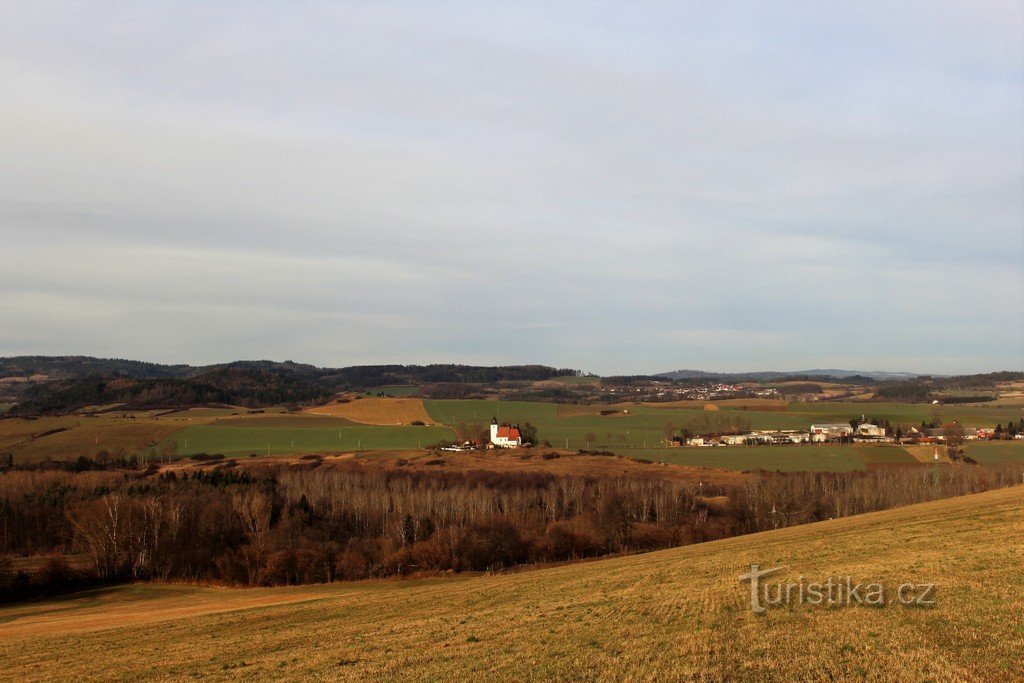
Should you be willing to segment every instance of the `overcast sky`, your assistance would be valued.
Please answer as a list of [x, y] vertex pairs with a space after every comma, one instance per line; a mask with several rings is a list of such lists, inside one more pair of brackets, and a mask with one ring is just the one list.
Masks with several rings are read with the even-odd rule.
[[192, 364], [265, 357], [334, 366], [383, 362], [546, 363], [602, 373], [831, 367], [961, 373], [1024, 367], [1024, 2], [566, 2], [58, 3], [9, 0], [0, 6], [0, 354], [84, 354]]

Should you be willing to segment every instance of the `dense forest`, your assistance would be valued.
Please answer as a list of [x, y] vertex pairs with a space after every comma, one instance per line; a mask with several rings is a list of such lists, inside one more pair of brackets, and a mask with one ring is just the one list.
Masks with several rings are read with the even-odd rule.
[[369, 471], [356, 465], [325, 465], [314, 456], [300, 465], [263, 465], [245, 469], [229, 461], [182, 474], [145, 470], [43, 471], [10, 469], [0, 474], [0, 556], [79, 553], [88, 558], [88, 569], [74, 569], [62, 560], [53, 558], [37, 576], [16, 572], [0, 561], [0, 594], [7, 600], [98, 583], [143, 579], [203, 581], [243, 586], [292, 584], [469, 570], [479, 571], [676, 546], [1018, 484], [1024, 481], [1024, 465], [901, 468], [853, 473], [757, 473], [732, 486], [711, 487], [653, 477], [594, 478], [536, 473]]
[[256, 407], [327, 400], [333, 394], [324, 388], [285, 373], [253, 368], [230, 366], [217, 369], [189, 378], [156, 378], [152, 379], [106, 378], [99, 375], [35, 386], [26, 391], [19, 402], [11, 411], [11, 415], [34, 415], [66, 412], [86, 406], [120, 404], [134, 409], [171, 408], [217, 403]]
[[936, 377], [924, 376], [912, 379], [882, 383], [876, 391], [876, 398], [896, 401], [915, 402], [924, 402], [932, 400], [954, 400], [960, 403], [976, 402], [995, 398], [994, 394], [971, 396], [958, 396], [954, 399], [948, 399], [942, 392], [961, 390], [971, 390], [981, 392], [991, 392], [998, 383], [1024, 380], [1024, 372], [1001, 371], [992, 373], [947, 377]]

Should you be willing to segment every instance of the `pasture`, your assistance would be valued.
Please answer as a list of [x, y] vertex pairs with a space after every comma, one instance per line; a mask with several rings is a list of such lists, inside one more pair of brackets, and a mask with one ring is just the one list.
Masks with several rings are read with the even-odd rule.
[[[17, 462], [35, 462], [49, 458], [73, 460], [81, 455], [94, 458], [104, 451], [112, 456], [169, 457], [201, 453], [279, 455], [360, 450], [412, 450], [455, 438], [454, 427], [467, 423], [485, 430], [492, 417], [515, 424], [529, 422], [538, 428], [538, 440], [561, 450], [603, 450], [632, 457], [695, 466], [742, 470], [759, 468], [788, 471], [800, 469], [844, 471], [904, 462], [913, 457], [897, 448], [871, 450], [872, 446], [850, 446], [834, 451], [822, 446], [736, 447], [710, 449], [668, 448], [666, 440], [679, 430], [710, 420], [737, 421], [753, 429], [806, 428], [813, 422], [845, 422], [862, 414], [908, 424], [920, 417], [962, 420], [965, 425], [990, 426], [1018, 419], [1024, 411], [1020, 406], [942, 406], [883, 403], [879, 404], [746, 402], [720, 402], [716, 411], [706, 411], [703, 403], [583, 405], [484, 400], [422, 400], [414, 397], [392, 398], [371, 397], [309, 408], [300, 414], [277, 409], [257, 411], [228, 407], [197, 408], [177, 411], [110, 412], [94, 415], [0, 420], [0, 453], [12, 452]], [[978, 447], [980, 463], [1024, 458], [1024, 442], [968, 446], [968, 454]], [[426, 422], [427, 427], [411, 425], [414, 421]]]
[[[665, 404], [568, 405], [541, 403], [482, 400], [424, 400], [425, 409], [437, 423], [452, 426], [462, 423], [488, 424], [493, 416], [502, 422], [518, 423], [529, 422], [538, 428], [538, 439], [548, 441], [555, 447], [576, 450], [586, 448], [628, 453], [636, 449], [647, 450], [663, 446], [673, 432], [702, 419], [741, 420], [752, 429], [806, 429], [814, 422], [845, 422], [863, 415], [902, 424], [920, 424], [921, 420], [959, 421], [966, 426], [989, 427], [1024, 418], [1024, 408], [1017, 406], [934, 406], [927, 404], [876, 403], [783, 403], [778, 401], [716, 401], [717, 411], [705, 411], [703, 402], [680, 402]], [[601, 415], [602, 411], [615, 410], [615, 414]]]
[[[744, 471], [761, 469], [775, 471], [819, 471], [842, 472], [867, 469], [866, 464], [860, 452], [853, 446], [807, 445], [777, 446], [686, 448], [641, 449], [629, 452], [632, 456], [643, 459], [680, 465]], [[891, 449], [901, 451], [909, 463], [914, 461], [901, 449]]]
[[990, 464], [1004, 462], [1019, 462], [1024, 460], [1024, 442], [1020, 441], [999, 441], [1001, 442], [969, 443], [965, 446], [966, 454], [983, 464]]
[[0, 453], [11, 452], [18, 462], [36, 462], [50, 458], [72, 460], [80, 456], [95, 457], [103, 451], [113, 455], [130, 455], [144, 452], [182, 427], [182, 423], [178, 421], [105, 416], [90, 417], [82, 416], [44, 417], [32, 420], [12, 418], [0, 420]]
[[[508, 574], [242, 590], [154, 584], [121, 586], [62, 598], [0, 608], [0, 662], [6, 677], [16, 680], [149, 679], [459, 680], [482, 679], [506, 681], [607, 679], [658, 680], [807, 680], [1006, 681], [1023, 679], [1024, 602], [1019, 577], [1024, 568], [1024, 487], [1017, 487], [652, 553]], [[750, 586], [737, 579], [753, 565], [787, 567], [775, 578], [816, 581], [845, 576], [886, 585], [889, 597], [901, 583], [935, 584], [933, 606], [906, 606], [892, 601], [881, 607], [804, 605], [771, 608], [761, 617], [750, 612]]]
[[224, 426], [217, 423], [187, 427], [176, 432], [168, 439], [173, 441], [176, 455], [183, 456], [205, 453], [230, 456], [299, 454], [304, 453], [333, 453], [362, 450], [398, 450], [419, 449], [443, 440], [454, 439], [454, 433], [448, 428], [436, 426], [379, 426], [342, 424], [334, 426], [287, 425], [277, 426], [263, 426], [253, 419], [250, 424], [235, 426]]

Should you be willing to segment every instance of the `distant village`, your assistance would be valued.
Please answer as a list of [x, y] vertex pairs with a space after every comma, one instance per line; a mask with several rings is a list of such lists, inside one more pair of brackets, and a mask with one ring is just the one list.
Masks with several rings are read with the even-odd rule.
[[[717, 446], [802, 444], [811, 443], [888, 443], [911, 444], [944, 444], [948, 442], [959, 442], [1001, 438], [1002, 434], [994, 428], [964, 427], [955, 422], [935, 428], [910, 427], [906, 429], [868, 421], [862, 417], [860, 421], [852, 420], [848, 423], [830, 423], [814, 424], [807, 430], [755, 430], [740, 434], [731, 434], [685, 437], [677, 435], [672, 438], [672, 446], [712, 447]], [[1016, 434], [1013, 438], [1024, 439], [1024, 434]]]
[[[1005, 434], [1001, 428], [984, 428], [966, 427], [954, 422], [937, 427], [904, 427], [870, 421], [863, 417], [845, 423], [827, 423], [813, 424], [806, 430], [751, 430], [744, 433], [690, 436], [674, 435], [665, 445], [677, 447], [768, 446], [777, 445], [835, 443], [879, 443], [956, 445], [968, 441], [1010, 438], [1024, 441], [1024, 433]], [[469, 451], [473, 450], [515, 448], [534, 445], [524, 441], [520, 427], [507, 424], [499, 424], [497, 419], [492, 419], [488, 442], [468, 441], [443, 447], [447, 451]]]
[[712, 383], [695, 386], [674, 386], [668, 383], [652, 382], [652, 386], [622, 387], [608, 387], [605, 392], [612, 397], [621, 397], [635, 400], [635, 395], [642, 394], [645, 401], [664, 401], [683, 400], [708, 401], [732, 398], [756, 398], [777, 399], [781, 397], [779, 391], [772, 387], [754, 387], [738, 384]]

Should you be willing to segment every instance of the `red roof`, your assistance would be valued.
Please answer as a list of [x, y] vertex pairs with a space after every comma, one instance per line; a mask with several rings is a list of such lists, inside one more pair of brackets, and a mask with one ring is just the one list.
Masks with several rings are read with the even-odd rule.
[[518, 428], [506, 426], [500, 426], [497, 431], [497, 438], [505, 438], [511, 440], [517, 440], [521, 438], [520, 432]]

